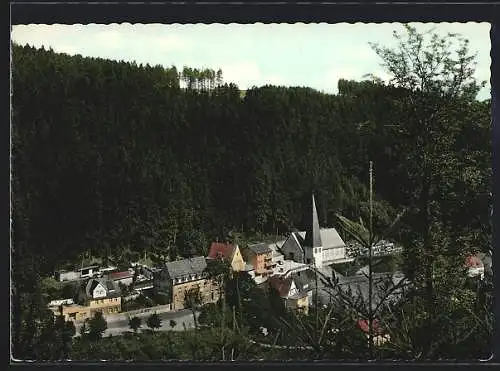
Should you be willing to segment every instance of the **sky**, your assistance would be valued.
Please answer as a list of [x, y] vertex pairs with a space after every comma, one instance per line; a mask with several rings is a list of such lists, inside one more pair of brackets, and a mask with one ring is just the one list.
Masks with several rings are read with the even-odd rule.
[[[388, 46], [396, 46], [392, 34], [394, 30], [402, 30], [402, 25], [397, 23], [371, 24], [302, 24], [209, 24], [172, 25], [152, 24], [124, 24], [103, 25], [13, 25], [11, 39], [18, 44], [50, 48], [57, 52], [117, 60], [132, 61], [144, 64], [182, 67], [222, 69], [224, 81], [236, 83], [242, 89], [269, 84], [289, 86], [305, 86], [329, 93], [336, 93], [339, 78], [361, 80], [365, 74], [372, 74], [386, 80], [388, 76], [380, 65], [380, 60], [370, 46], [369, 41]], [[477, 53], [476, 79], [487, 81], [487, 85], [479, 94], [478, 99], [488, 99], [490, 95], [490, 50], [489, 23], [465, 23], [411, 24], [421, 31], [433, 28], [439, 35], [445, 35], [449, 32], [458, 33], [470, 40], [470, 50]]]

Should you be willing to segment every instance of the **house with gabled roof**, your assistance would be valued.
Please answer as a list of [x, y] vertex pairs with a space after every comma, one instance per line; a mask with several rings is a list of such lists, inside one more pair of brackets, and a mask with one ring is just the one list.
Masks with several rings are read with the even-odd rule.
[[115, 282], [102, 278], [91, 278], [86, 281], [81, 283], [77, 303], [66, 300], [59, 305], [48, 306], [53, 311], [55, 315], [63, 315], [66, 320], [71, 321], [78, 321], [90, 318], [97, 312], [101, 312], [105, 315], [119, 313], [121, 310], [121, 291], [119, 287]]
[[207, 258], [207, 259], [212, 260], [217, 259], [221, 259], [229, 263], [233, 271], [244, 271], [246, 264], [244, 260], [238, 245], [231, 244], [227, 243], [221, 243], [215, 242], [211, 244]]
[[117, 313], [121, 311], [121, 291], [119, 285], [115, 282], [111, 280], [102, 278], [92, 278], [87, 281], [85, 285], [85, 304], [89, 307], [90, 317], [96, 312], [99, 311], [105, 314]]
[[293, 310], [299, 310], [305, 313], [309, 312], [308, 311], [309, 305], [309, 295], [307, 290], [303, 290], [299, 283], [299, 286], [294, 278], [295, 277], [290, 276], [286, 278], [282, 276], [271, 276], [267, 281], [270, 288], [274, 289], [277, 293], [284, 301], [286, 308]]
[[191, 258], [168, 262], [159, 270], [154, 273], [153, 285], [156, 292], [166, 294], [170, 299], [172, 306], [172, 310], [186, 309], [186, 294], [194, 290], [198, 292], [200, 297], [201, 305], [217, 302], [220, 296], [220, 291], [215, 281], [208, 276], [207, 271], [207, 263], [205, 257], [195, 257]]

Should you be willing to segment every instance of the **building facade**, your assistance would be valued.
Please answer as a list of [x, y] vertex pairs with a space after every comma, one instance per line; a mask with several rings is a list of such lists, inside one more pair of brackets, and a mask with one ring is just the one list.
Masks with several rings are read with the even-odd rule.
[[245, 255], [247, 262], [253, 266], [256, 276], [261, 276], [266, 277], [272, 274], [273, 270], [276, 266], [276, 263], [273, 262], [273, 251], [267, 244], [263, 243], [249, 245], [245, 250]]
[[207, 258], [208, 259], [215, 259], [219, 258], [229, 263], [233, 271], [244, 271], [246, 264], [244, 260], [238, 245], [219, 243], [216, 242], [211, 244]]
[[66, 321], [70, 321], [74, 322], [79, 321], [83, 321], [90, 318], [90, 312], [89, 307], [75, 304], [62, 304], [58, 306], [49, 306], [49, 309], [53, 312], [55, 316], [59, 316], [62, 314], [65, 320]]
[[89, 313], [91, 318], [96, 312], [101, 312], [104, 314], [113, 314], [121, 312], [121, 293], [117, 283], [110, 280], [102, 279], [90, 279], [87, 283], [85, 289], [86, 299], [86, 303], [89, 308]]
[[172, 310], [181, 310], [187, 307], [186, 299], [187, 293], [194, 291], [199, 292], [200, 302], [201, 305], [217, 302], [220, 296], [220, 292], [218, 287], [214, 280], [210, 279], [207, 275], [207, 264], [204, 257], [195, 257], [192, 258], [169, 262], [160, 270], [155, 272], [153, 285], [156, 291], [166, 294], [170, 298], [172, 306]]
[[100, 312], [106, 315], [119, 313], [121, 310], [121, 293], [117, 284], [109, 280], [97, 278], [93, 278], [81, 284], [78, 303], [76, 304], [70, 299], [49, 302], [49, 309], [57, 316], [62, 314], [67, 321], [81, 321], [92, 318], [96, 312]]
[[300, 311], [307, 314], [309, 309], [309, 296], [307, 290], [302, 290], [293, 277], [286, 278], [281, 276], [271, 276], [268, 280], [269, 287], [274, 289], [282, 299], [285, 305], [285, 308], [296, 311]]

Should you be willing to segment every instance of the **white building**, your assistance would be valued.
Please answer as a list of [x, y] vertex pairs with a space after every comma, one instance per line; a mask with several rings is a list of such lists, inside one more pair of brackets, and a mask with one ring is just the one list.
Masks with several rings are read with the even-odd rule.
[[99, 275], [99, 267], [96, 265], [92, 265], [94, 266], [85, 267], [81, 267], [83, 268], [79, 269], [81, 278], [90, 278], [96, 276], [98, 273]]
[[61, 299], [57, 300], [53, 300], [47, 305], [50, 307], [58, 307], [62, 305], [70, 305], [74, 304], [74, 303], [73, 299]]
[[80, 280], [81, 278], [81, 272], [79, 271], [68, 271], [62, 270], [56, 273], [56, 279], [61, 282], [74, 281]]
[[256, 274], [253, 265], [249, 264], [246, 264], [245, 267], [244, 271], [249, 274], [256, 284], [259, 285], [267, 281], [267, 276], [259, 275]]
[[322, 268], [336, 263], [340, 263], [352, 260], [347, 256], [346, 249], [346, 245], [338, 233], [335, 228], [320, 228], [316, 207], [314, 195], [312, 197], [312, 208], [311, 223], [308, 230], [304, 232], [292, 232], [281, 247], [281, 251], [287, 260], [292, 260], [296, 262], [311, 265], [317, 268]]
[[468, 276], [471, 277], [479, 277], [482, 279], [484, 278], [485, 270], [485, 269], [484, 265], [481, 259], [477, 256], [474, 255], [472, 256], [467, 257], [466, 262], [466, 266], [468, 270]]

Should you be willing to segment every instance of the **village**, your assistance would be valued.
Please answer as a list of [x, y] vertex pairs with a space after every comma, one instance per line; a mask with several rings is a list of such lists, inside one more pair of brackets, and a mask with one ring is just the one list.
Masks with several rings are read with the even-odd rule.
[[491, 167], [491, 132], [495, 93], [491, 89], [489, 36], [494, 31], [490, 23], [276, 24], [245, 24], [15, 24], [11, 29], [11, 152], [10, 265], [11, 361], [120, 361], [260, 361], [455, 360], [488, 359], [496, 345], [492, 257], [495, 246], [494, 189]]
[[[315, 299], [325, 306], [330, 303], [331, 295], [317, 277], [318, 273], [323, 277], [334, 278], [343, 292], [368, 298], [368, 266], [362, 267], [355, 272], [347, 273], [341, 269], [364, 253], [358, 244], [351, 241], [345, 242], [335, 228], [321, 228], [319, 224], [314, 195], [312, 195], [309, 230], [292, 232], [284, 239], [271, 243], [256, 243], [240, 246], [230, 241], [211, 243], [207, 256], [195, 256], [185, 259], [167, 262], [160, 266], [148, 266], [132, 261], [128, 270], [120, 271], [115, 267], [88, 266], [72, 271], [60, 271], [56, 273], [57, 281], [76, 284], [77, 290], [73, 298], [54, 298], [48, 305], [55, 315], [62, 315], [66, 320], [81, 324], [99, 312], [110, 322], [145, 313], [181, 313], [187, 309], [186, 295], [196, 289], [199, 294], [200, 306], [217, 302], [221, 297], [220, 283], [210, 276], [208, 267], [216, 261], [222, 261], [229, 266], [232, 272], [246, 272], [263, 291], [272, 288], [278, 293], [287, 309], [307, 313]], [[484, 278], [485, 268], [491, 270], [491, 258], [484, 256], [470, 256], [466, 261], [469, 276]], [[382, 241], [373, 247], [373, 256], [380, 258], [397, 256], [403, 249], [392, 242]], [[373, 277], [389, 278], [395, 286], [405, 279], [403, 273], [397, 269], [373, 272]], [[358, 325], [361, 330], [368, 332], [365, 319], [360, 319]]]

